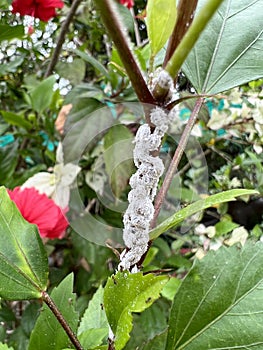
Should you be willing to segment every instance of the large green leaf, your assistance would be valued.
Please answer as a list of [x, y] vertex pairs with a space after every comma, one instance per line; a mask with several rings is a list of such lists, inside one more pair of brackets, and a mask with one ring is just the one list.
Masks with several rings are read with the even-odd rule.
[[20, 39], [21, 38], [24, 36], [24, 26], [22, 25], [17, 25], [13, 26], [2, 24], [0, 24], [0, 41], [6, 40], [10, 40], [16, 38]]
[[47, 256], [36, 226], [31, 224], [24, 220], [13, 201], [11, 201], [4, 187], [0, 187], [0, 192], [0, 296], [9, 300], [19, 300], [37, 298], [41, 298], [41, 292], [45, 290], [47, 285], [48, 271]]
[[132, 312], [142, 312], [151, 305], [158, 298], [163, 286], [167, 283], [168, 277], [164, 276], [155, 276], [151, 274], [144, 275], [141, 273], [137, 273], [131, 274], [127, 272], [119, 272], [116, 274], [109, 278], [105, 287], [104, 294], [104, 304], [107, 317], [111, 328], [115, 336], [115, 350], [122, 350], [129, 339], [129, 334], [132, 328]]
[[133, 160], [133, 147], [132, 143], [134, 138], [132, 133], [124, 125], [118, 124], [111, 127], [105, 136], [104, 141], [105, 152], [104, 153], [104, 159], [107, 173], [109, 177], [112, 190], [118, 199], [123, 191], [127, 186], [130, 178], [132, 174], [135, 170]]
[[263, 299], [263, 266], [262, 262], [263, 250], [263, 244], [260, 242], [256, 244], [249, 242], [241, 250], [236, 246], [229, 248], [222, 247], [216, 252], [210, 252], [200, 261], [196, 261], [176, 294], [171, 311], [167, 341], [166, 350], [182, 349], [186, 350], [207, 349], [221, 350], [240, 349], [263, 350], [263, 335], [262, 331], [263, 317], [262, 307]]
[[[44, 305], [43, 309], [36, 323], [36, 325], [31, 335], [28, 350], [41, 350], [45, 349], [52, 350], [57, 350], [69, 347], [71, 343], [67, 335], [54, 315], [50, 310], [47, 305]], [[76, 295], [72, 292], [73, 288], [73, 274], [69, 274], [52, 292], [51, 297], [73, 331], [76, 332], [78, 321], [78, 315], [75, 308]]]
[[172, 32], [176, 21], [176, 0], [148, 0], [147, 5], [147, 28], [150, 44], [152, 55], [154, 56], [162, 49]]
[[253, 190], [239, 189], [234, 189], [212, 195], [204, 199], [195, 202], [180, 210], [170, 217], [164, 221], [154, 229], [150, 231], [150, 239], [154, 239], [161, 235], [164, 232], [173, 227], [175, 227], [185, 220], [187, 218], [191, 216], [200, 211], [217, 204], [234, 200], [237, 196], [251, 195], [259, 192]]
[[50, 106], [52, 99], [54, 93], [53, 88], [56, 81], [56, 77], [55, 76], [51, 76], [46, 79], [42, 81], [39, 85], [32, 90], [30, 94], [31, 95], [31, 99], [32, 107], [36, 112], [40, 113]]
[[[183, 67], [183, 71], [199, 93], [218, 93], [259, 78], [263, 76], [263, 4], [262, 0], [241, 0], [237, 1], [225, 0], [208, 25], [202, 34], [194, 48], [189, 55]], [[207, 0], [200, 0], [197, 6], [202, 7]]]

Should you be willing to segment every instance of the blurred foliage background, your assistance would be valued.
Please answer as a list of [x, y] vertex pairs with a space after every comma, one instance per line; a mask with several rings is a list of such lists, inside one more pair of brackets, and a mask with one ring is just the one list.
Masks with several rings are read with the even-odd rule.
[[[46, 242], [46, 247], [49, 256], [51, 289], [72, 271], [75, 275], [74, 289], [77, 295], [77, 306], [80, 313], [84, 311], [91, 297], [97, 289], [116, 268], [122, 241], [114, 232], [109, 236], [108, 246], [96, 244], [96, 237], [104, 237], [105, 228], [117, 228], [118, 236], [122, 225], [122, 214], [127, 205], [128, 181], [134, 170], [132, 159], [132, 140], [142, 120], [142, 113], [118, 55], [107, 35], [92, 2], [88, 0], [80, 4], [66, 34], [54, 74], [45, 75], [72, 1], [67, 0], [59, 16], [46, 23], [12, 14], [10, 10], [11, 1], [1, 0], [0, 5], [0, 184], [11, 189], [24, 183], [28, 178], [41, 171], [51, 171], [56, 162], [56, 149], [59, 142], [64, 141], [64, 163], [78, 161], [81, 171], [77, 179], [78, 188], [72, 188], [69, 214], [72, 225], [64, 239]], [[263, 234], [262, 216], [263, 170], [262, 164], [263, 120], [263, 81], [259, 80], [207, 99], [193, 132], [193, 140], [179, 167], [161, 212], [160, 220], [167, 217], [183, 206], [207, 195], [234, 188], [247, 188], [256, 189], [260, 195], [252, 198], [244, 198], [236, 205], [226, 204], [210, 209], [176, 229], [171, 230], [155, 241], [149, 252], [144, 265], [144, 271], [167, 269], [174, 278], [164, 292], [164, 297], [158, 301], [148, 313], [163, 313], [152, 332], [159, 333], [166, 325], [166, 314], [181, 277], [185, 275], [191, 266], [194, 256], [202, 257], [209, 249], [216, 249], [222, 245], [242, 244], [247, 240], [260, 240]], [[0, 341], [7, 340], [14, 349], [25, 350], [40, 307], [37, 302], [10, 302], [2, 301], [0, 311]], [[150, 52], [144, 21], [145, 1], [138, 0], [132, 11], [121, 5], [116, 4], [128, 29], [132, 45], [142, 68], [146, 72], [149, 67]], [[161, 155], [167, 165], [174, 152], [179, 135], [191, 112], [193, 101], [181, 103], [177, 122], [163, 143]], [[145, 329], [151, 330], [154, 315], [146, 315], [135, 320], [134, 336], [125, 349], [135, 349], [141, 342]], [[195, 91], [182, 72], [177, 84], [178, 97], [190, 95]], [[86, 127], [80, 132], [74, 132], [74, 126], [84, 120]], [[77, 232], [84, 227], [92, 233], [85, 239]], [[156, 68], [162, 61], [164, 54], [161, 50], [155, 61]], [[97, 124], [91, 121], [104, 113], [105, 117]], [[81, 133], [87, 135], [89, 142], [82, 142]], [[71, 105], [63, 115], [61, 107]], [[29, 26], [33, 26], [33, 33], [27, 33]], [[84, 207], [79, 208], [79, 196]], [[127, 159], [122, 158], [123, 153], [127, 154]], [[114, 153], [109, 157], [109, 148]], [[60, 113], [60, 123], [56, 121]]]

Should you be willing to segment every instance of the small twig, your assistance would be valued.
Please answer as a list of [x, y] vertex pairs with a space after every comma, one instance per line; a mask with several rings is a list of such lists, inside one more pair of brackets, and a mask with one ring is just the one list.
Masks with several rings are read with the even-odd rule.
[[50, 62], [44, 76], [46, 78], [50, 76], [53, 72], [55, 66], [56, 66], [65, 38], [67, 32], [70, 24], [73, 18], [78, 7], [82, 0], [74, 0], [66, 18], [61, 27], [61, 30], [57, 41], [55, 50], [54, 51]]
[[140, 47], [142, 43], [141, 42], [140, 34], [137, 21], [136, 20], [134, 10], [135, 9], [131, 8], [130, 11], [133, 18], [134, 24], [134, 32], [137, 46]]
[[155, 203], [155, 210], [154, 217], [151, 223], [151, 228], [155, 227], [158, 215], [159, 215], [162, 204], [167, 193], [171, 183], [180, 161], [190, 136], [191, 131], [196, 121], [199, 112], [203, 104], [204, 98], [199, 98], [196, 102], [193, 110], [185, 128], [181, 137], [178, 145], [174, 155], [167, 172], [162, 186], [156, 198]]
[[84, 349], [77, 338], [75, 334], [61, 313], [58, 309], [56, 305], [49, 295], [44, 291], [43, 293], [42, 291], [42, 299], [47, 305], [55, 316], [67, 334], [72, 343], [75, 347], [78, 350], [84, 350]]

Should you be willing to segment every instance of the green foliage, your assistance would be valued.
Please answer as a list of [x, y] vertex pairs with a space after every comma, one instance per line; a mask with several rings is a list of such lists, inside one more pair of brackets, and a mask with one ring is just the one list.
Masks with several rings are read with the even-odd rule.
[[[160, 298], [155, 303], [140, 314], [134, 314], [133, 319], [133, 328], [131, 333], [131, 337], [125, 347], [125, 350], [133, 350], [137, 348], [141, 349], [150, 348], [156, 340], [157, 337], [164, 332], [167, 328], [167, 324], [169, 315], [170, 303], [166, 302], [164, 299]], [[167, 284], [163, 287], [166, 288]], [[162, 292], [163, 295], [163, 289]]]
[[18, 155], [17, 151], [18, 147], [18, 143], [16, 141], [14, 144], [8, 145], [2, 148], [0, 148], [0, 178], [1, 184], [6, 184], [6, 181], [11, 178], [15, 170], [17, 163], [18, 159]]
[[246, 347], [260, 349], [263, 341], [262, 333], [259, 331], [262, 320], [261, 306], [263, 269], [261, 259], [263, 248], [262, 243], [255, 244], [250, 243], [240, 250], [236, 247], [222, 248], [215, 252], [210, 252], [202, 261], [196, 261], [189, 273], [182, 283], [175, 297], [170, 318], [166, 349], [197, 349]]
[[15, 38], [22, 38], [24, 35], [24, 26], [22, 25], [16, 25], [11, 27], [10, 25], [2, 24], [0, 26], [0, 41], [7, 40], [11, 40]]
[[30, 94], [32, 106], [33, 110], [39, 113], [41, 113], [51, 104], [53, 95], [53, 87], [55, 83], [56, 79], [55, 76], [50, 76], [50, 77], [44, 80], [36, 87], [32, 90]]
[[[251, 2], [247, 0], [242, 0], [237, 3], [230, 0], [225, 0], [207, 26], [191, 53], [189, 55], [183, 67], [184, 72], [195, 88], [200, 93], [204, 93], [215, 94], [256, 79], [262, 78], [262, 67], [263, 63], [262, 54], [262, 32], [263, 20], [261, 14], [263, 10], [263, 5], [261, 1], [257, 1]], [[202, 0], [198, 2], [199, 7], [203, 6], [206, 1]]]
[[16, 206], [10, 199], [5, 189], [1, 186], [0, 191], [1, 204], [0, 202], [0, 250], [1, 254], [0, 261], [0, 296], [8, 300], [19, 300], [37, 298], [41, 298], [41, 292], [46, 290], [48, 273], [47, 259], [44, 248], [37, 229], [35, 225], [29, 224], [21, 215]]
[[101, 345], [103, 341], [107, 338], [108, 332], [108, 324], [105, 312], [103, 305], [103, 297], [104, 291], [101, 285], [97, 290], [92, 299], [89, 303], [88, 307], [85, 311], [78, 328], [78, 332], [79, 338], [81, 343], [85, 348], [90, 349]]
[[109, 130], [105, 136], [104, 143], [105, 152], [104, 153], [104, 157], [106, 169], [108, 175], [111, 180], [111, 188], [118, 199], [127, 186], [129, 179], [134, 171], [133, 160], [133, 147], [132, 143], [133, 139], [133, 134], [123, 125], [119, 124], [119, 125], [114, 126]]
[[0, 343], [0, 350], [15, 350], [11, 347], [9, 347], [5, 344]]
[[0, 112], [2, 115], [5, 122], [10, 124], [13, 125], [24, 128], [24, 129], [29, 130], [32, 128], [32, 124], [26, 120], [25, 119], [23, 115], [19, 115], [11, 112], [1, 110]]
[[[34, 329], [31, 335], [28, 350], [41, 350], [44, 348], [54, 350], [62, 349], [68, 346], [70, 342], [67, 335], [54, 315], [50, 310], [47, 305], [44, 305], [40, 315], [37, 321]], [[51, 297], [73, 331], [76, 332], [78, 323], [78, 314], [75, 310], [76, 295], [72, 292], [73, 288], [73, 274], [70, 274], [62, 281], [58, 287], [54, 288], [51, 294]]]
[[156, 276], [149, 274], [144, 276], [140, 273], [131, 274], [127, 272], [119, 272], [115, 275], [113, 275], [109, 278], [105, 287], [104, 296], [104, 305], [108, 321], [115, 337], [115, 344], [116, 350], [122, 350], [129, 339], [129, 334], [132, 328], [132, 312], [141, 312], [152, 305], [153, 302], [158, 298], [161, 291], [168, 279], [166, 276]]
[[[230, 349], [234, 348], [261, 349], [263, 342], [260, 326], [262, 322], [262, 244], [252, 242], [262, 240], [263, 226], [259, 221], [251, 230], [232, 220], [226, 203], [239, 197], [249, 202], [263, 194], [262, 142], [263, 138], [262, 80], [250, 81], [262, 77], [262, 0], [224, 1], [190, 53], [179, 76], [175, 77], [176, 87], [171, 100], [154, 102], [162, 108], [170, 107], [188, 94], [182, 90], [217, 93], [245, 83], [249, 83], [219, 96], [207, 97], [192, 134], [205, 152], [207, 166], [201, 163], [197, 149], [186, 151], [164, 203], [159, 219], [160, 224], [151, 231], [151, 246], [142, 262], [142, 273], [114, 272], [118, 267], [119, 254], [123, 250], [122, 229], [130, 176], [134, 169], [132, 158], [133, 140], [143, 115], [149, 112], [147, 104], [141, 106], [126, 70], [127, 65], [104, 27], [92, 1], [81, 2], [66, 32], [53, 76], [44, 78], [72, 2], [67, 0], [58, 17], [46, 23], [34, 21], [34, 34], [27, 35], [26, 20], [10, 11], [11, 0], [0, 0], [1, 13], [0, 38], [0, 183], [10, 188], [21, 185], [31, 176], [42, 171], [52, 171], [56, 161], [55, 151], [59, 141], [63, 141], [64, 163], [78, 164], [81, 168], [77, 181], [70, 189], [70, 202], [67, 214], [71, 225], [63, 239], [42, 242], [36, 227], [23, 219], [3, 188], [0, 189], [0, 318], [0, 350], [74, 349], [68, 337], [48, 307], [39, 301], [46, 289], [86, 350], [107, 350], [111, 346], [118, 350]], [[124, 32], [129, 38], [127, 62], [134, 54], [142, 69], [143, 80], [152, 82], [153, 70], [163, 65], [167, 42], [174, 28], [177, 12], [175, 0], [136, 0], [132, 10], [116, 2], [114, 9], [126, 28]], [[196, 103], [194, 98], [179, 104], [178, 115], [160, 150], [167, 169], [175, 150], [174, 133], [176, 144]], [[205, 211], [198, 226], [192, 222], [192, 215], [207, 208], [211, 210], [219, 222], [204, 226]], [[73, 105], [65, 120], [63, 136], [55, 130], [55, 122], [62, 105]], [[177, 68], [171, 59], [167, 67], [173, 74], [189, 52], [189, 44], [181, 50]], [[199, 0], [197, 12], [219, 4], [220, 0]], [[194, 43], [200, 33], [200, 22], [194, 32], [188, 31], [188, 42]], [[204, 182], [197, 184], [205, 170], [209, 176], [208, 191]], [[213, 195], [200, 200], [202, 192]], [[140, 86], [141, 91], [147, 95], [146, 87]], [[109, 335], [113, 344], [107, 344]], [[153, 86], [147, 86], [151, 94]], [[109, 324], [115, 339], [109, 331]], [[156, 276], [161, 273], [169, 276]]]

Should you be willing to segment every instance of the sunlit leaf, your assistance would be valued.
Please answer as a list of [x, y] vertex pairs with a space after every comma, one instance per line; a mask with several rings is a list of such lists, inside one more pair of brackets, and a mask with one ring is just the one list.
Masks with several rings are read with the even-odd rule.
[[176, 0], [149, 0], [147, 3], [147, 28], [150, 44], [152, 55], [155, 56], [163, 47], [167, 41], [173, 30], [176, 20]]
[[0, 350], [13, 350], [13, 347], [8, 347], [6, 344], [0, 343]]

